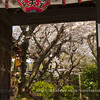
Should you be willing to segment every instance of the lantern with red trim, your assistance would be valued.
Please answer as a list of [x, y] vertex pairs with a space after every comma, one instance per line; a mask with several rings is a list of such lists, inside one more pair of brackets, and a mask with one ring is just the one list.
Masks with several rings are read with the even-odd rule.
[[23, 11], [27, 13], [40, 13], [47, 9], [47, 8], [50, 4], [50, 0], [17, 0], [19, 4], [22, 8]]

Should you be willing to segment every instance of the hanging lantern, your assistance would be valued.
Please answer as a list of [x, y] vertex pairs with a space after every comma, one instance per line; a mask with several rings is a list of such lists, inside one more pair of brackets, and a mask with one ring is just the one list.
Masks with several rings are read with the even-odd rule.
[[47, 9], [47, 8], [50, 4], [50, 0], [17, 0], [23, 11], [27, 13], [40, 13]]

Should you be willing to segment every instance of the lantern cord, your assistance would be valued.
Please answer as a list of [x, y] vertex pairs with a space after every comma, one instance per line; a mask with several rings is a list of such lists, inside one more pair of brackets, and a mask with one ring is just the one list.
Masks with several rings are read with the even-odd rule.
[[33, 0], [32, 1], [32, 6], [33, 4]]
[[62, 4], [65, 5], [66, 4], [65, 0], [62, 0]]
[[5, 0], [5, 8], [8, 9], [8, 0]]
[[78, 3], [81, 3], [83, 1], [79, 0], [78, 1]]

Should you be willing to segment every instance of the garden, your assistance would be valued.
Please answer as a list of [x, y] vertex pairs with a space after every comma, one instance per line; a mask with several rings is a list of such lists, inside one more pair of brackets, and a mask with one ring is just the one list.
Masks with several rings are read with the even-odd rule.
[[97, 61], [97, 57], [96, 30], [96, 25], [94, 21], [91, 21], [87, 22], [82, 22], [60, 23], [47, 24], [33, 25], [29, 25], [13, 26], [12, 29], [13, 29], [12, 34], [12, 54], [11, 73], [11, 97], [10, 95], [11, 100], [98, 100], [98, 74]]

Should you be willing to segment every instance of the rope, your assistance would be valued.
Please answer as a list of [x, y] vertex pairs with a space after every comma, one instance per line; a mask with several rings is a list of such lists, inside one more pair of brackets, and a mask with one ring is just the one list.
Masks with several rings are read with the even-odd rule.
[[79, 0], [78, 1], [78, 3], [81, 3], [83, 1]]
[[5, 0], [5, 8], [8, 9], [8, 0]]
[[65, 5], [66, 5], [66, 4], [65, 0], [62, 0], [62, 4]]

